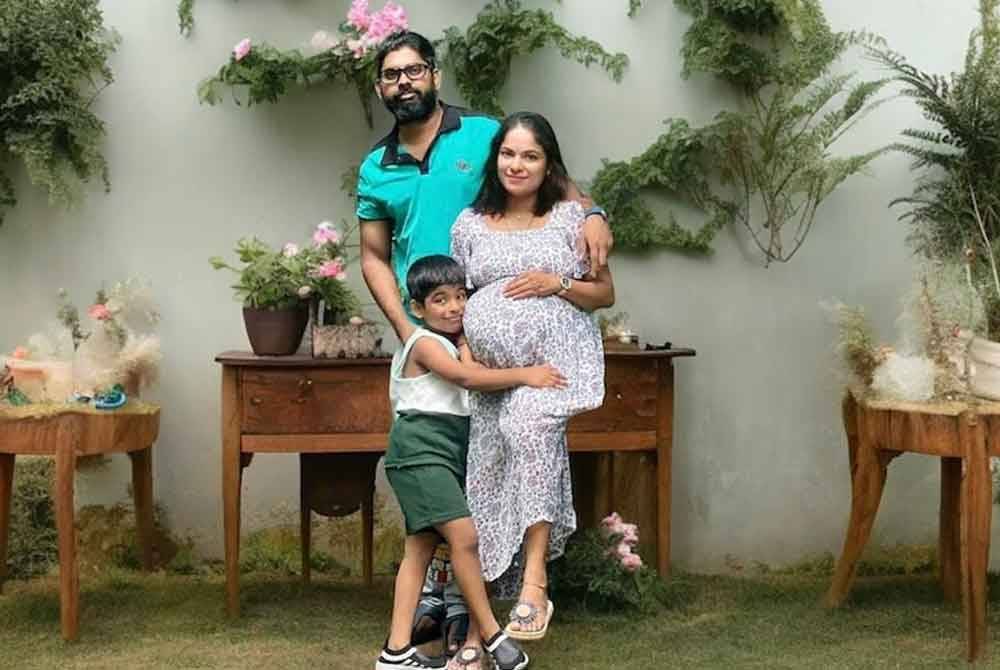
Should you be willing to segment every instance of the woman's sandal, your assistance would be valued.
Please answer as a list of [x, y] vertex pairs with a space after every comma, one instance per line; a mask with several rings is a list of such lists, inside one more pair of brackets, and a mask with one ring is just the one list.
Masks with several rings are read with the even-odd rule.
[[441, 635], [444, 642], [444, 652], [446, 656], [450, 657], [456, 654], [462, 648], [465, 643], [470, 625], [470, 621], [468, 613], [463, 612], [446, 618], [441, 627]]
[[[544, 624], [540, 629], [527, 631], [523, 630], [526, 626], [534, 624], [538, 617], [542, 614], [537, 606], [527, 601], [519, 601], [510, 612], [509, 617], [510, 621], [504, 630], [508, 636], [515, 639], [525, 641], [532, 641], [539, 640], [545, 637], [554, 612], [554, 605], [551, 600], [546, 599], [546, 608]], [[546, 586], [539, 584], [531, 584], [526, 582], [525, 585], [535, 587], [547, 592]], [[517, 628], [512, 627], [517, 624]]]
[[500, 630], [484, 643], [485, 650], [493, 660], [496, 670], [523, 670], [528, 667], [530, 660], [528, 656], [514, 640], [510, 639], [506, 633]]
[[483, 664], [484, 658], [482, 647], [477, 646], [465, 646], [458, 651], [449, 661], [446, 670], [487, 670], [487, 667]]

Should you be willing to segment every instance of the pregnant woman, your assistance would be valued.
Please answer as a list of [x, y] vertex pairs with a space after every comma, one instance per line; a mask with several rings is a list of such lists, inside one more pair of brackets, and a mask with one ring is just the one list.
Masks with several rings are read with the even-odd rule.
[[576, 529], [565, 430], [571, 416], [601, 406], [604, 394], [604, 361], [600, 333], [589, 312], [614, 303], [613, 279], [606, 269], [587, 280], [589, 267], [578, 243], [586, 212], [578, 202], [566, 200], [569, 181], [555, 135], [546, 118], [525, 111], [506, 118], [492, 144], [482, 187], [474, 206], [461, 212], [452, 230], [452, 256], [465, 267], [472, 294], [465, 309], [464, 330], [473, 356], [484, 365], [501, 368], [550, 363], [569, 381], [565, 389], [518, 388], [509, 391], [473, 394], [466, 495], [480, 535], [480, 552], [485, 578], [493, 583], [495, 596], [518, 599], [506, 631], [512, 638], [537, 639], [544, 636], [554, 607], [547, 597], [546, 561], [562, 554], [567, 538]]

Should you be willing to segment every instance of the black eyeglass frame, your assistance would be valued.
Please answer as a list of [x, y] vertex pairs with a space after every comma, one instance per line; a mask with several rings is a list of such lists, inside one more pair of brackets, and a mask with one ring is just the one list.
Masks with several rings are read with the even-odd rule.
[[400, 80], [401, 76], [405, 74], [410, 82], [423, 80], [428, 73], [435, 70], [435, 66], [431, 63], [421, 62], [419, 63], [412, 63], [402, 68], [388, 68], [384, 69], [379, 73], [378, 78], [379, 82], [383, 84], [397, 84]]

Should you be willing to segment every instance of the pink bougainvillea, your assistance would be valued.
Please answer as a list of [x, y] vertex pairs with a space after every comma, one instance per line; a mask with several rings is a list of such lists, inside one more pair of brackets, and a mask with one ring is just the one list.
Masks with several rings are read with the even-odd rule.
[[630, 572], [634, 572], [643, 566], [640, 555], [633, 553], [633, 548], [637, 546], [639, 541], [639, 533], [637, 524], [626, 523], [618, 513], [613, 513], [601, 520], [601, 530], [605, 537], [610, 540], [615, 536], [620, 537], [619, 542], [608, 550], [609, 555], [620, 562], [623, 569]]

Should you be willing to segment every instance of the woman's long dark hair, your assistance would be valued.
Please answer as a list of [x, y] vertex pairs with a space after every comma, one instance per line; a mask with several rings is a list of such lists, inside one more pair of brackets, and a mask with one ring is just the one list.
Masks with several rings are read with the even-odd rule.
[[547, 171], [539, 188], [534, 213], [537, 216], [545, 215], [557, 202], [564, 199], [567, 191], [568, 175], [554, 130], [550, 124], [542, 115], [531, 112], [517, 112], [505, 118], [492, 141], [489, 157], [485, 166], [483, 183], [473, 205], [474, 211], [481, 214], [501, 214], [506, 211], [508, 195], [499, 178], [498, 167], [498, 159], [501, 146], [508, 133], [513, 129], [520, 126], [530, 131], [545, 154], [547, 165]]

